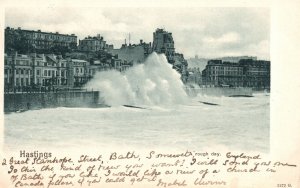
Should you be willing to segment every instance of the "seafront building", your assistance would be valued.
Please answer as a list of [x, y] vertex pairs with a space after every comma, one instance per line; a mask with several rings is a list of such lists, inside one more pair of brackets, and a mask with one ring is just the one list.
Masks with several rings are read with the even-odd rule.
[[188, 66], [187, 60], [184, 57], [184, 55], [175, 51], [175, 45], [173, 37], [171, 32], [168, 32], [163, 29], [158, 28], [153, 34], [153, 43], [152, 50], [155, 52], [160, 53], [164, 53], [169, 63], [172, 64], [174, 69], [178, 71], [181, 75], [182, 80], [186, 83], [188, 78], [187, 66]]
[[117, 56], [113, 56], [105, 61], [95, 60], [91, 62], [85, 60], [68, 57], [64, 58], [60, 55], [48, 54], [39, 54], [33, 53], [26, 55], [16, 53], [12, 55], [5, 54], [4, 61], [4, 81], [6, 90], [29, 88], [39, 88], [43, 87], [66, 88], [80, 87], [87, 83], [98, 71], [116, 70], [121, 72], [129, 69], [133, 64], [129, 62], [121, 60]]
[[175, 47], [173, 38], [172, 33], [168, 32], [163, 29], [156, 29], [156, 30], [153, 34], [153, 44], [152, 48], [154, 52], [160, 53], [164, 53], [166, 55], [167, 59], [170, 64], [174, 64], [175, 62], [174, 55], [175, 57]]
[[[17, 53], [13, 55], [6, 55], [4, 60], [5, 64], [4, 69], [4, 82], [6, 90], [19, 89], [31, 87], [63, 87], [73, 87], [75, 82], [78, 85], [82, 84], [87, 80], [82, 78], [87, 76], [82, 73], [86, 72], [86, 67], [85, 65], [89, 62], [85, 62], [81, 64], [77, 64], [79, 60], [72, 59], [68, 60], [56, 55], [52, 54], [47, 55], [41, 54], [35, 54], [35, 53], [27, 55], [17, 54]], [[71, 72], [74, 76], [74, 78], [70, 79]], [[70, 69], [73, 68], [73, 70]]]
[[153, 41], [148, 43], [142, 40], [137, 44], [126, 43], [126, 38], [124, 43], [119, 49], [115, 49], [113, 45], [109, 45], [99, 33], [94, 37], [89, 36], [80, 41], [77, 47], [77, 36], [73, 34], [70, 35], [66, 34], [29, 30], [19, 28], [17, 29], [7, 27], [5, 30], [5, 67], [4, 71], [5, 87], [8, 91], [26, 87], [37, 88], [64, 88], [81, 87], [91, 79], [97, 72], [110, 70], [125, 71], [136, 63], [142, 63], [153, 52], [165, 54], [167, 60], [177, 72], [181, 74], [181, 78], [184, 83], [192, 82], [199, 85], [210, 86], [225, 86], [263, 88], [270, 88], [270, 61], [257, 60], [256, 57], [251, 57], [245, 56], [241, 59], [236, 57], [230, 57], [226, 59], [219, 59], [209, 60], [205, 69], [201, 72], [189, 69], [187, 61], [182, 54], [175, 51], [175, 44], [172, 33], [159, 28], [153, 32]]
[[270, 61], [257, 60], [251, 59], [242, 59], [236, 63], [219, 60], [210, 60], [206, 66], [206, 67], [202, 72], [202, 84], [206, 86], [229, 86], [240, 87], [263, 88], [270, 88]]

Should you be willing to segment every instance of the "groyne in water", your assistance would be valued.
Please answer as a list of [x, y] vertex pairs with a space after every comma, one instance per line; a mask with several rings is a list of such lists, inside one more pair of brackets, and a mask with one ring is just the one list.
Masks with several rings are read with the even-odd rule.
[[241, 88], [232, 87], [234, 88], [226, 87], [204, 87], [200, 88], [198, 87], [196, 88], [186, 87], [185, 90], [189, 96], [194, 97], [198, 95], [198, 94], [203, 95], [214, 96], [219, 97], [223, 96], [230, 97], [249, 97], [253, 96], [253, 92], [252, 88], [240, 87]]
[[44, 108], [65, 107], [96, 107], [101, 103], [99, 91], [61, 91], [57, 92], [51, 92], [29, 93], [4, 93], [4, 112], [13, 112], [31, 110]]

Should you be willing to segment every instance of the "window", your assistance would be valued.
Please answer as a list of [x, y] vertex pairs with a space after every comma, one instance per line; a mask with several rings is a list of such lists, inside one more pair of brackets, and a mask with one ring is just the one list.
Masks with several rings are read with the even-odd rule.
[[47, 76], [47, 70], [44, 70], [44, 76]]
[[37, 70], [36, 74], [39, 75], [40, 75], [40, 70]]
[[48, 70], [48, 76], [51, 76], [51, 70]]
[[8, 74], [8, 69], [5, 69], [5, 74]]

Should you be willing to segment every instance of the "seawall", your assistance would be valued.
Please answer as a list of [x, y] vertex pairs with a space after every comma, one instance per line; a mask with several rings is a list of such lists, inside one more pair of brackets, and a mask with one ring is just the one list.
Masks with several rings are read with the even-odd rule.
[[61, 92], [53, 92], [31, 93], [4, 93], [4, 112], [14, 112], [18, 111], [38, 109], [42, 108], [65, 107], [93, 107], [98, 105], [99, 101], [99, 91], [65, 91]]

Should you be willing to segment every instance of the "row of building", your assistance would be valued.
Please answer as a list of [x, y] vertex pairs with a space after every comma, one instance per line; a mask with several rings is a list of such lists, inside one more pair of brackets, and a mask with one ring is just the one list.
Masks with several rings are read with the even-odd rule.
[[41, 52], [45, 53], [46, 52], [66, 52], [77, 51], [95, 52], [100, 50], [113, 49], [113, 45], [107, 44], [103, 37], [99, 34], [94, 37], [89, 36], [84, 38], [83, 40], [79, 40], [79, 45], [77, 45], [77, 36], [74, 34], [62, 34], [58, 32], [44, 32], [40, 30], [34, 31], [36, 30], [28, 30], [20, 28], [15, 29], [15, 28], [6, 27], [5, 32], [5, 52], [9, 53], [12, 51], [17, 51], [22, 53]]
[[34, 54], [24, 55], [15, 53], [17, 54], [11, 55], [5, 54], [4, 65], [4, 75], [5, 91], [12, 91], [17, 89], [28, 88], [68, 88], [81, 87], [86, 83], [94, 76], [96, 72], [110, 70], [114, 69], [120, 71], [126, 71], [132, 64], [114, 57], [105, 62], [95, 61], [91, 63], [85, 60], [68, 58], [64, 58], [60, 55], [48, 54], [47, 55], [41, 54]]
[[201, 85], [218, 86], [223, 86], [244, 87], [259, 88], [263, 88], [270, 89], [270, 61], [257, 60], [253, 59], [240, 59], [237, 63], [233, 62], [228, 62], [220, 60], [212, 60], [208, 61], [206, 67], [202, 72], [202, 78]]
[[93, 37], [89, 36], [84, 38], [83, 40], [79, 40], [79, 44], [77, 47], [77, 37], [74, 33], [70, 35], [66, 34], [61, 34], [57, 32], [54, 33], [50, 32], [43, 32], [40, 30], [35, 31], [33, 30], [26, 30], [19, 28], [16, 29], [8, 27], [5, 30], [5, 51], [8, 53], [16, 51], [20, 53], [30, 53], [34, 52], [47, 53], [51, 53], [62, 52], [65, 56], [64, 52], [73, 53], [93, 53], [106, 52], [110, 53], [114, 56], [117, 55], [119, 59], [123, 60], [125, 62], [135, 62], [139, 63], [144, 61], [147, 56], [152, 52], [163, 53], [165, 54], [169, 63], [182, 75], [183, 80], [186, 80], [187, 61], [184, 58], [183, 54], [177, 53], [175, 50], [175, 44], [171, 33], [161, 29], [157, 29], [153, 34], [153, 43], [146, 43], [141, 40], [139, 44], [126, 44], [126, 39], [124, 44], [119, 49], [115, 49], [113, 45], [108, 44], [100, 34]]
[[[5, 54], [4, 67], [4, 72], [5, 90], [10, 91], [26, 87], [35, 88], [47, 87], [62, 88], [66, 88], [81, 87], [91, 79], [97, 71], [117, 70], [122, 72], [130, 68], [134, 64], [122, 60], [115, 56], [106, 60], [108, 61], [102, 62], [96, 60], [91, 63], [88, 61], [80, 59], [69, 58], [64, 58], [60, 55], [48, 54], [35, 54], [23, 55], [19, 54], [9, 55]], [[196, 84], [202, 86], [212, 86], [216, 87], [221, 86], [246, 87], [259, 88], [270, 88], [270, 61], [266, 61], [250, 59], [242, 59], [238, 62], [228, 62], [220, 60], [210, 60], [202, 72], [198, 68], [188, 69], [188, 73], [187, 82]]]
[[141, 63], [153, 52], [161, 53], [165, 54], [168, 61], [181, 75], [183, 82], [193, 82], [199, 85], [220, 86], [224, 85], [240, 87], [270, 88], [270, 62], [258, 60], [254, 58], [241, 59], [235, 62], [233, 58], [226, 60], [217, 59], [208, 61], [206, 67], [202, 72], [197, 69], [188, 69], [188, 64], [183, 55], [175, 51], [175, 45], [172, 33], [168, 32], [163, 29], [157, 29], [153, 34], [153, 41], [148, 43], [142, 40], [137, 44], [126, 43], [126, 38], [124, 43], [119, 49], [115, 49], [113, 45], [107, 44], [103, 37], [99, 35], [93, 37], [89, 36], [80, 41], [77, 47], [77, 36], [74, 34], [64, 34], [29, 30], [25, 30], [20, 28], [16, 29], [7, 27], [5, 30], [5, 51], [16, 51], [31, 52], [37, 50], [46, 51], [51, 49], [55, 49], [59, 52], [68, 49], [69, 59], [65, 56], [52, 54], [48, 55], [34, 54], [23, 55], [12, 53], [8, 53], [5, 57], [5, 86], [11, 88], [15, 87], [34, 86], [45, 87], [49, 86], [62, 87], [78, 87], [84, 84], [98, 71], [113, 69], [123, 71], [127, 69], [135, 63]]
[[77, 36], [74, 34], [69, 35], [67, 34], [61, 34], [57, 32], [51, 33], [53, 32], [44, 32], [40, 30], [34, 31], [35, 30], [31, 30], [21, 29], [20, 27], [16, 29], [8, 27], [6, 27], [5, 32], [5, 51], [8, 52], [11, 50], [23, 51], [30, 51], [34, 49], [37, 50], [48, 50], [52, 48], [58, 48], [58, 47], [70, 49], [76, 49], [77, 47]]

